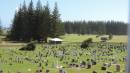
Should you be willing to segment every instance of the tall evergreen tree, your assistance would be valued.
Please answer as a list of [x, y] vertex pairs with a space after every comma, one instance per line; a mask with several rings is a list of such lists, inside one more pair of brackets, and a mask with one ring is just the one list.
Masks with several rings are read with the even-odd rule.
[[35, 18], [34, 10], [33, 1], [31, 0], [31, 1], [28, 7], [27, 16], [27, 23], [28, 27], [27, 25], [28, 29], [28, 33], [26, 39], [27, 37], [28, 41], [30, 41], [34, 39], [33, 36], [35, 36], [35, 29], [36, 25]]
[[18, 40], [22, 38], [20, 38], [22, 31], [21, 33], [22, 29], [21, 26], [22, 28], [22, 23], [21, 25], [22, 21], [22, 12], [21, 5], [17, 13], [17, 11], [16, 11], [13, 22], [12, 28], [10, 29], [12, 29], [11, 32], [10, 38], [13, 40], [17, 41]]
[[60, 14], [59, 13], [57, 3], [55, 3], [55, 6], [53, 12], [52, 12], [51, 25], [52, 37], [56, 37], [60, 35], [60, 30], [62, 29], [61, 26]]
[[29, 26], [27, 24], [28, 20], [27, 22], [27, 8], [25, 0], [22, 7], [22, 23], [21, 21], [22, 26], [21, 29], [22, 27], [22, 31], [21, 35], [22, 33], [21, 39], [22, 37], [22, 41], [27, 40], [27, 35], [28, 33], [26, 32], [30, 31], [28, 29]]
[[43, 14], [44, 8], [43, 8], [41, 3], [40, 0], [37, 2], [36, 10], [35, 15], [36, 13], [36, 19], [37, 25], [36, 29], [37, 33], [36, 31], [37, 34], [36, 37], [38, 41], [43, 41], [44, 31], [45, 28], [43, 23], [44, 21], [44, 12]]
[[41, 27], [43, 28], [43, 34], [42, 35], [45, 42], [46, 44], [47, 40], [47, 36], [48, 37], [50, 33], [50, 28], [51, 30], [50, 25], [51, 25], [50, 20], [50, 11], [48, 1], [45, 7], [44, 5], [43, 18], [43, 23]]

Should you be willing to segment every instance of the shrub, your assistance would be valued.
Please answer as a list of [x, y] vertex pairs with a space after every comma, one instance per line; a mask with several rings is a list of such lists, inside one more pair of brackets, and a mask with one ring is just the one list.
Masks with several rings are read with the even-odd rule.
[[83, 48], [87, 48], [88, 47], [91, 42], [92, 44], [92, 38], [88, 38], [87, 40], [83, 41], [80, 47]]
[[30, 51], [34, 51], [36, 46], [35, 45], [32, 41], [31, 43], [30, 43], [23, 47], [18, 50]]

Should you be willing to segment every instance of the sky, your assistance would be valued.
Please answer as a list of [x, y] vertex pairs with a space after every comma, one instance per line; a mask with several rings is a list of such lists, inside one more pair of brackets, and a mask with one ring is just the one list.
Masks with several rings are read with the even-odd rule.
[[[59, 12], [61, 15], [60, 17], [62, 21], [79, 21], [83, 20], [88, 21], [112, 21], [110, 20], [119, 21], [128, 22], [128, 0], [45, 0], [41, 0], [42, 4], [45, 5], [47, 1], [48, 1], [50, 7], [52, 11], [54, 7], [54, 3], [57, 2], [58, 6]], [[13, 18], [14, 17], [15, 11], [19, 6], [21, 4], [23, 4], [24, 0], [0, 0], [0, 17], [1, 23], [3, 27], [7, 27], [11, 26]], [[32, 0], [34, 3], [35, 6], [37, 2], [37, 0]], [[30, 1], [30, 0], [25, 0], [27, 5]]]

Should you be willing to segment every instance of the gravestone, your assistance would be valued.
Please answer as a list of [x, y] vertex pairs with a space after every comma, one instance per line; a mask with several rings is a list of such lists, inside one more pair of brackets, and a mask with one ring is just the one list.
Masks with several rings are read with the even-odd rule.
[[107, 73], [111, 73], [113, 72], [107, 71], [105, 72]]
[[66, 73], [66, 71], [62, 69], [61, 70], [60, 68], [59, 73]]
[[103, 66], [106, 67], [110, 67], [111, 65], [111, 63], [104, 63]]
[[91, 64], [87, 64], [87, 69], [91, 69]]
[[1, 71], [0, 69], [0, 73], [3, 73], [2, 69]]
[[96, 65], [98, 63], [96, 61], [92, 61], [92, 65]]
[[116, 71], [119, 72], [120, 72], [120, 65], [118, 64], [116, 64]]
[[101, 70], [106, 70], [106, 67], [102, 66], [104, 67], [101, 67]]
[[74, 66], [79, 67], [79, 65], [77, 64]]
[[36, 73], [42, 73], [42, 72], [41, 68], [40, 70], [36, 70]]
[[45, 73], [49, 73], [51, 71], [47, 69]]
[[93, 73], [98, 73], [95, 71], [93, 71]]

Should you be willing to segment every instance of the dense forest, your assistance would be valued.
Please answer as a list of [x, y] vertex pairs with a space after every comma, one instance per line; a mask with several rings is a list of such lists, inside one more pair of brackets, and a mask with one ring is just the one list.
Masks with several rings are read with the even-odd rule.
[[99, 35], [103, 34], [107, 34], [122, 35], [126, 35], [127, 33], [127, 23], [122, 22], [110, 21], [105, 22], [101, 21], [87, 21], [89, 22], [83, 21], [76, 21], [72, 22], [68, 21], [67, 22], [63, 22], [64, 26], [65, 30], [64, 28], [65, 33], [72, 34], [99, 34]]
[[[33, 1], [30, 1], [29, 5], [26, 5], [26, 4], [25, 0], [22, 5], [20, 5], [18, 10], [15, 13], [11, 28], [10, 32], [8, 33], [7, 37], [9, 40], [18, 41], [23, 41], [28, 42], [33, 40], [37, 40], [38, 42], [43, 41], [47, 42], [47, 38], [50, 37], [54, 38], [55, 37], [59, 37], [60, 35], [69, 34], [77, 34], [81, 35], [88, 34], [93, 34], [100, 35], [104, 34], [121, 35], [126, 35], [127, 33], [127, 23], [116, 21], [64, 21], [64, 23], [60, 17], [60, 16], [57, 3], [56, 2], [54, 8], [52, 11], [49, 7], [49, 3], [45, 4], [47, 5], [42, 5], [42, 3], [38, 0], [38, 1], [34, 8]], [[1, 29], [0, 31], [1, 33]]]

